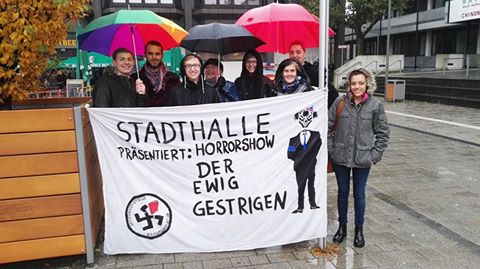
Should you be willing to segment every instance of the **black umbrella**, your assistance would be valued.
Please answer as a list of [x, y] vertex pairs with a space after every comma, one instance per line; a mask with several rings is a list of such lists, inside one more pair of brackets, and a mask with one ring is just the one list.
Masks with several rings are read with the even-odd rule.
[[247, 30], [241, 26], [233, 24], [210, 23], [212, 24], [199, 25], [192, 27], [189, 32], [189, 35], [182, 41], [181, 46], [193, 52], [208, 52], [218, 54], [225, 54], [237, 52], [245, 52], [249, 50], [254, 49], [261, 45], [265, 44], [264, 42], [254, 36]]

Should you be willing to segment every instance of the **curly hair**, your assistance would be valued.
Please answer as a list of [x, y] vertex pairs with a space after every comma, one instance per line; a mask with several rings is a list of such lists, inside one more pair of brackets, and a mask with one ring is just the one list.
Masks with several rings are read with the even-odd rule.
[[352, 76], [357, 75], [363, 75], [366, 77], [367, 91], [368, 94], [373, 94], [377, 88], [377, 85], [376, 80], [374, 75], [369, 69], [362, 67], [361, 68], [355, 69], [350, 72], [347, 76], [348, 85], [350, 86], [350, 84]]

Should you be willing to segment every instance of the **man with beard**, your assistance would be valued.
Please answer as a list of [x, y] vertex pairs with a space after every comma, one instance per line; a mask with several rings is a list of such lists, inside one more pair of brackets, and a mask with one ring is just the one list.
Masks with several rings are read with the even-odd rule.
[[139, 75], [146, 87], [147, 101], [148, 106], [157, 107], [164, 106], [170, 90], [179, 84], [180, 82], [177, 76], [168, 70], [163, 62], [163, 47], [158, 41], [148, 41], [145, 46], [145, 52], [146, 62], [142, 69], [140, 70]]

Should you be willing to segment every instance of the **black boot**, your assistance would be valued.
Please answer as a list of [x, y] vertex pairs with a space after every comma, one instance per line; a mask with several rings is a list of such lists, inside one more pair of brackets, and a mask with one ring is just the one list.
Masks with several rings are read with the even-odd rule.
[[363, 234], [363, 225], [355, 225], [355, 233], [354, 242], [354, 246], [360, 248], [364, 246], [365, 244], [365, 242]]
[[347, 235], [347, 225], [345, 224], [340, 224], [338, 229], [333, 238], [333, 242], [335, 243], [339, 243], [343, 242], [344, 239]]

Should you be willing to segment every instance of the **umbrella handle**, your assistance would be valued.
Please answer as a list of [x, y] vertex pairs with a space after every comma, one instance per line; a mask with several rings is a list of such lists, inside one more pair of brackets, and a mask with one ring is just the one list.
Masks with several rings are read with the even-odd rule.
[[138, 60], [137, 57], [136, 46], [134, 37], [134, 33], [132, 24], [130, 24], [130, 28], [132, 36], [132, 40], [134, 51], [135, 64], [137, 77], [139, 80], [140, 76], [139, 78]]

